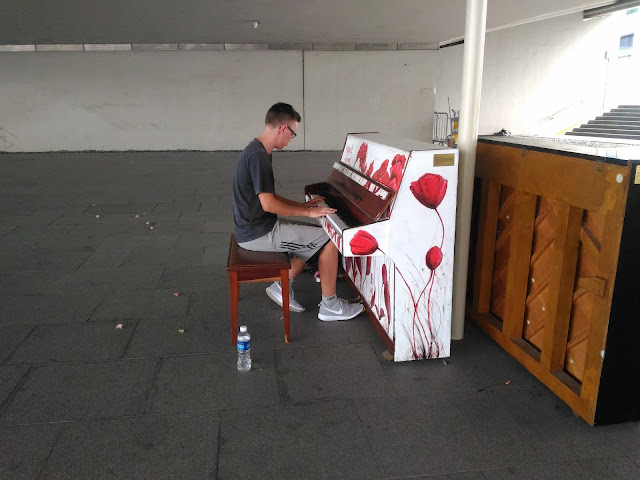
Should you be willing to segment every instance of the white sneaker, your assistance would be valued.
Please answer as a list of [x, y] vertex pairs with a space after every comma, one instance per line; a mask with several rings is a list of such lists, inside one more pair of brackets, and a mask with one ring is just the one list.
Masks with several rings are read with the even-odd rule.
[[333, 321], [348, 320], [353, 318], [360, 314], [364, 309], [364, 305], [360, 303], [350, 303], [344, 299], [338, 298], [336, 303], [330, 308], [326, 306], [321, 302], [319, 305], [319, 309], [318, 318], [323, 321]]
[[[277, 304], [282, 307], [283, 304], [281, 283], [278, 281], [273, 283], [273, 284], [266, 288], [266, 292], [269, 297]], [[305, 308], [294, 299], [294, 295], [293, 290], [290, 289], [289, 302], [289, 311], [299, 313], [305, 311]]]

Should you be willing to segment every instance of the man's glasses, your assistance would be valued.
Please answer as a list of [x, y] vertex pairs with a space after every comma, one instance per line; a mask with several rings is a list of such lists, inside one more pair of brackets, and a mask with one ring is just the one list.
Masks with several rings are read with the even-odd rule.
[[291, 134], [291, 139], [294, 139], [297, 135], [289, 125], [286, 125]]

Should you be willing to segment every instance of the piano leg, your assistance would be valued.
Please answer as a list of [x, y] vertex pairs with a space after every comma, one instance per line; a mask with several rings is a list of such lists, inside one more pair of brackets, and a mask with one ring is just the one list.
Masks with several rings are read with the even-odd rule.
[[238, 327], [237, 323], [238, 319], [238, 312], [239, 290], [238, 275], [237, 271], [229, 271], [230, 304], [231, 314], [231, 335], [232, 345], [236, 345], [238, 332]]

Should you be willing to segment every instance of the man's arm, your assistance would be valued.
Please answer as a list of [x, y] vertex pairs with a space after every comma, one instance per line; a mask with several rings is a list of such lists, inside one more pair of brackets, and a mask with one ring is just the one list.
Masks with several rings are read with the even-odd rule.
[[313, 201], [305, 203], [301, 203], [286, 199], [275, 194], [262, 192], [258, 196], [262, 207], [265, 212], [273, 213], [280, 216], [296, 216], [316, 218], [337, 212], [336, 210], [329, 207], [317, 206], [317, 201]]

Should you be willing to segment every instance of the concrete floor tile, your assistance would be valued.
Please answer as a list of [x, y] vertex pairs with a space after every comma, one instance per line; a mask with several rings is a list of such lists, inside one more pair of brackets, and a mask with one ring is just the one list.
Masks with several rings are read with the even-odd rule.
[[530, 440], [499, 409], [487, 392], [458, 391], [426, 393], [393, 397], [372, 396], [354, 399], [378, 464], [385, 478], [451, 473], [536, 463], [539, 457]]
[[56, 324], [62, 323], [83, 322], [87, 321], [103, 297], [105, 292], [99, 288], [78, 291], [49, 294], [21, 295], [5, 296], [0, 297], [0, 303], [3, 307], [0, 311], [0, 325], [18, 324], [23, 325]]
[[27, 339], [23, 341], [6, 363], [14, 365], [59, 363], [66, 362], [96, 362], [120, 359], [136, 325], [136, 321], [123, 321], [121, 330], [116, 328], [116, 322], [95, 322], [80, 324], [46, 325], [39, 325], [33, 330]]
[[226, 410], [222, 411], [218, 480], [260, 480], [264, 479], [289, 480], [314, 480], [327, 479], [372, 480], [381, 478], [357, 413], [351, 400], [338, 400], [333, 401]]
[[227, 352], [210, 355], [197, 355], [164, 358], [154, 386], [150, 404], [150, 413], [174, 413], [200, 411], [214, 409], [270, 405], [279, 401], [273, 353], [271, 349], [260, 350], [252, 347], [252, 369], [248, 372], [238, 372], [236, 364], [237, 358], [236, 350], [231, 345]]
[[9, 396], [28, 371], [28, 367], [0, 366], [0, 406], [6, 401]]
[[174, 317], [140, 320], [125, 353], [125, 357], [129, 358], [144, 357], [155, 357], [194, 354], [211, 353], [229, 349], [228, 337], [226, 328], [223, 335], [219, 326], [215, 325], [212, 319], [181, 316], [183, 317]]
[[0, 480], [38, 480], [39, 475], [56, 443], [63, 424], [42, 424], [34, 425], [7, 427], [0, 427]]
[[[103, 299], [91, 316], [91, 321], [120, 320], [128, 319], [174, 317], [186, 316], [190, 300], [190, 291], [177, 291], [170, 289], [159, 289], [157, 290], [133, 290], [111, 291], [105, 294]], [[173, 295], [178, 292], [178, 296]]]
[[605, 456], [632, 455], [640, 451], [640, 423], [634, 422], [620, 424], [591, 427], [582, 419], [575, 416], [568, 406], [542, 385], [521, 386], [504, 385], [487, 390], [499, 406], [513, 420], [514, 424], [531, 438], [537, 450], [548, 460], [558, 462], [592, 458], [596, 456]]
[[73, 423], [66, 427], [45, 466], [39, 478], [45, 480], [90, 479], [95, 480], [137, 479], [170, 480], [176, 479], [207, 480], [215, 478], [218, 444], [219, 412], [199, 414], [166, 416], [151, 415]]
[[169, 266], [165, 267], [162, 277], [159, 281], [157, 288], [175, 288], [196, 287], [213, 288], [218, 289], [223, 286], [228, 287], [228, 277], [225, 269], [215, 265], [200, 265], [196, 266], [190, 265], [188, 266]]
[[148, 248], [132, 250], [123, 261], [121, 266], [141, 266], [160, 265], [164, 266], [171, 265], [191, 265], [195, 266], [203, 264], [203, 257], [204, 249], [199, 247], [182, 247], [164, 248], [150, 247]]
[[16, 349], [35, 327], [31, 326], [13, 325], [15, 326], [8, 326], [0, 327], [0, 365], [11, 356]]
[[276, 349], [276, 356], [280, 394], [283, 402], [297, 402], [318, 399], [359, 397], [363, 396], [388, 395], [395, 393], [393, 387], [372, 347], [366, 344], [324, 346]]
[[559, 479], [566, 480], [635, 480], [640, 478], [640, 468], [627, 458], [623, 457], [615, 457], [611, 458], [594, 458], [577, 462], [553, 463], [543, 463], [531, 466], [515, 467], [484, 471], [485, 476], [493, 480], [555, 480]]
[[85, 260], [91, 256], [92, 251], [78, 251], [66, 252], [62, 251], [50, 252], [44, 252], [35, 250], [29, 251], [22, 251], [17, 255], [13, 252], [6, 251], [0, 255], [0, 272], [13, 272], [25, 270], [36, 270], [40, 271], [51, 270], [61, 270], [72, 271], [76, 269], [85, 262]]
[[56, 281], [57, 288], [68, 289], [73, 289], [83, 287], [93, 287], [108, 286], [114, 289], [121, 290], [137, 290], [156, 289], [165, 269], [163, 266], [142, 266], [140, 267], [98, 268], [81, 268], [73, 272], [66, 273]]
[[144, 413], [154, 377], [157, 371], [158, 363], [157, 359], [143, 359], [89, 364], [66, 364], [36, 367], [32, 367], [20, 388], [0, 410], [0, 425], [8, 425], [75, 420], [115, 416], [136, 415]]

